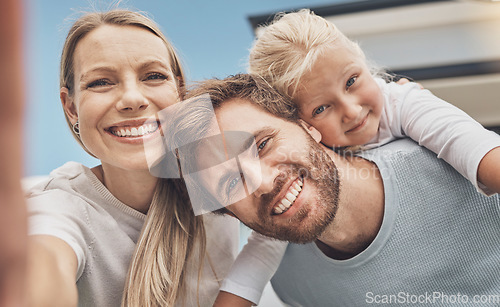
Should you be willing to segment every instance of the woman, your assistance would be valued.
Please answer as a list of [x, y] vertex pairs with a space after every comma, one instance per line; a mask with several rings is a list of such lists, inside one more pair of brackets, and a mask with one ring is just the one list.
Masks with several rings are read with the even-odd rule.
[[180, 179], [158, 179], [149, 173], [144, 150], [143, 142], [160, 134], [160, 128], [156, 125], [146, 124], [146, 120], [161, 110], [179, 101], [183, 97], [184, 77], [180, 63], [173, 48], [153, 22], [141, 14], [124, 10], [114, 10], [107, 12], [86, 14], [75, 22], [66, 39], [61, 58], [60, 96], [67, 120], [76, 139], [87, 152], [100, 160], [102, 165], [90, 169], [78, 163], [70, 162], [52, 172], [49, 179], [33, 188], [29, 194], [30, 228], [28, 289], [31, 304], [38, 306], [118, 306], [135, 306], [212, 305], [222, 279], [236, 254], [238, 225], [235, 220], [212, 216], [194, 216], [184, 184]]

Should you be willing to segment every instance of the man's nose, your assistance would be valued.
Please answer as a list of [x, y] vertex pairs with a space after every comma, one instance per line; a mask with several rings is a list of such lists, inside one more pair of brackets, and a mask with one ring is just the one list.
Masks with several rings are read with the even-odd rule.
[[[265, 194], [272, 192], [275, 186], [275, 181], [279, 174], [279, 170], [277, 166], [273, 166], [266, 163], [260, 163], [259, 171], [257, 167], [252, 168], [251, 173], [244, 170], [243, 175], [245, 176], [245, 180], [247, 187], [248, 193], [253, 195], [258, 198]], [[249, 182], [248, 177], [250, 180]]]
[[116, 107], [118, 111], [125, 112], [133, 112], [141, 110], [145, 110], [149, 105], [149, 102], [142, 92], [138, 84], [134, 82], [129, 82], [131, 83], [124, 84], [123, 94], [118, 102], [117, 101]]

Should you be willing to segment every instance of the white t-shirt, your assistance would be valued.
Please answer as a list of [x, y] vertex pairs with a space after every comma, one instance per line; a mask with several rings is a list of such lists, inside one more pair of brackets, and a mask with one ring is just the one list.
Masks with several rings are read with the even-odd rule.
[[[380, 121], [378, 133], [369, 143], [362, 145], [363, 149], [369, 149], [381, 146], [399, 138], [410, 137], [421, 145], [431, 150], [452, 166], [475, 186], [477, 190], [486, 195], [494, 194], [477, 181], [477, 169], [482, 158], [491, 150], [500, 146], [500, 136], [492, 131], [487, 130], [463, 111], [435, 96], [428, 90], [421, 89], [418, 84], [411, 82], [404, 85], [399, 85], [393, 82], [387, 83], [379, 78], [375, 78], [384, 96], [384, 106]], [[264, 288], [276, 270], [286, 249], [287, 243], [267, 238], [254, 232], [250, 236], [247, 244], [238, 256], [222, 286], [221, 290], [232, 293], [258, 304]]]
[[[126, 276], [130, 262], [146, 216], [126, 205], [114, 197], [92, 172], [89, 168], [75, 162], [69, 162], [51, 173], [49, 178], [30, 189], [28, 193], [29, 235], [50, 235], [62, 239], [74, 250], [78, 261], [78, 268], [76, 280], [79, 306], [120, 306]], [[235, 218], [206, 214], [204, 219], [207, 236], [207, 256], [204, 262], [200, 286], [200, 302], [202, 306], [212, 306], [220, 286], [220, 281], [224, 278], [238, 251], [239, 223]], [[186, 278], [187, 286], [187, 306], [195, 305], [199, 264], [194, 259], [192, 269], [188, 270]]]

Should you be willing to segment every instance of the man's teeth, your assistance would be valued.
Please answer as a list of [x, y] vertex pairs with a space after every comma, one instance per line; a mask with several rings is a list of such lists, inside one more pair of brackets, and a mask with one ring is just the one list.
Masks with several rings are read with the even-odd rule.
[[302, 178], [298, 178], [290, 187], [285, 196], [282, 200], [277, 203], [273, 209], [274, 214], [281, 214], [287, 211], [293, 204], [297, 197], [300, 193], [302, 189], [303, 183], [301, 179]]
[[114, 135], [120, 137], [137, 137], [146, 135], [154, 132], [158, 129], [158, 125], [154, 124], [147, 124], [137, 127], [130, 127], [116, 128], [111, 130], [110, 132]]

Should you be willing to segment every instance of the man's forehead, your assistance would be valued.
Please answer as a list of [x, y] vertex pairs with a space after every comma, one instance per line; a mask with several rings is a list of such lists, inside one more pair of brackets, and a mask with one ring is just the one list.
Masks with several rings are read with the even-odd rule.
[[275, 116], [260, 106], [257, 105], [246, 99], [236, 98], [226, 101], [218, 108], [215, 111], [218, 123], [221, 130], [228, 131], [244, 131], [254, 135], [265, 126], [276, 126], [285, 121], [282, 119]]

